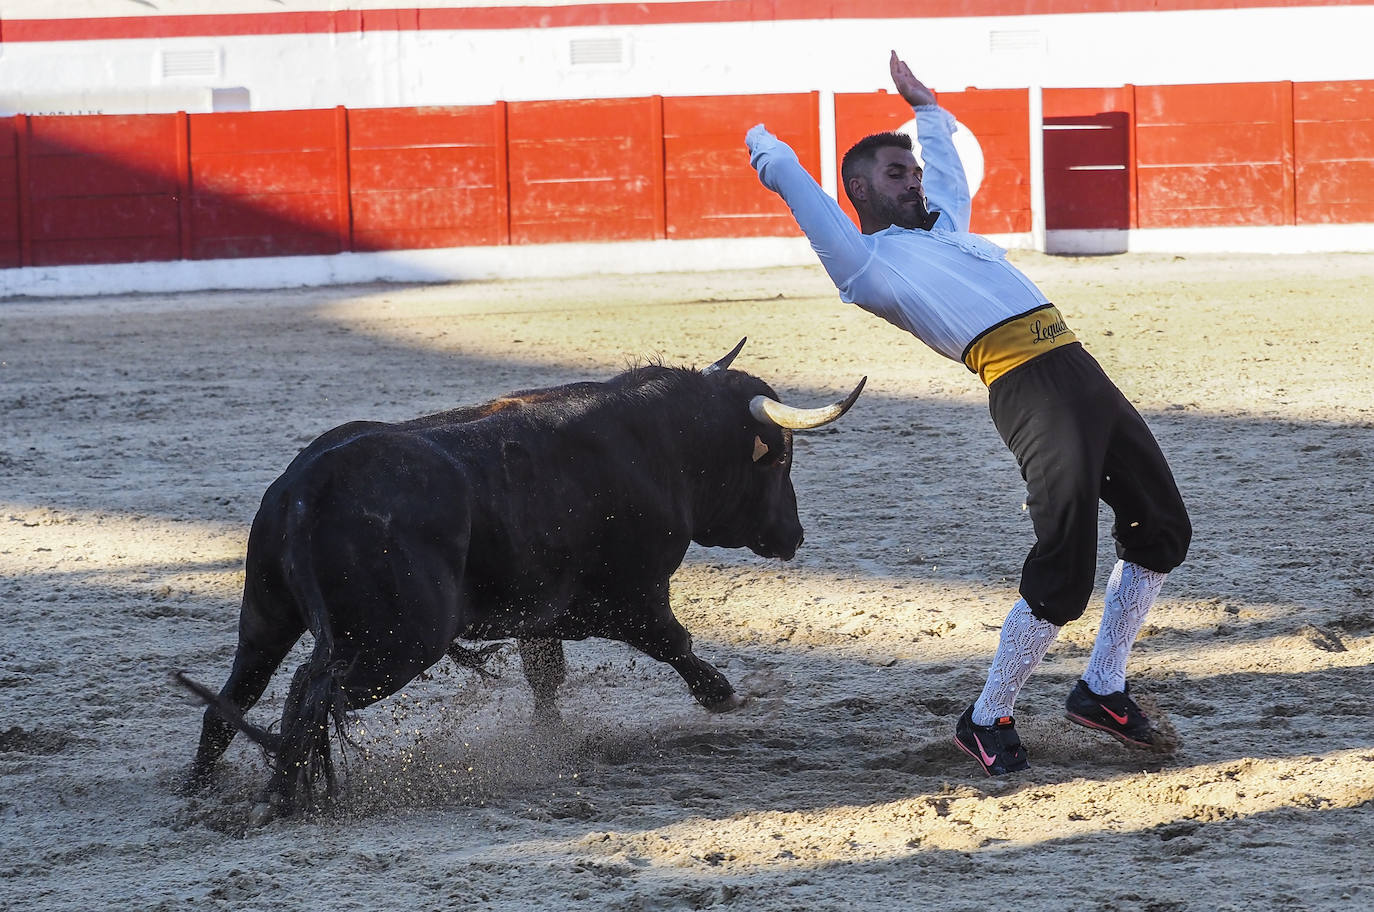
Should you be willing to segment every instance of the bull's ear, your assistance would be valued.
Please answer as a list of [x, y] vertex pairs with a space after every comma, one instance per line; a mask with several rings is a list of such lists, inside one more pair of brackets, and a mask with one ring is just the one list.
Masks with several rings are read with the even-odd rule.
[[756, 436], [754, 443], [752, 460], [756, 463], [768, 456], [770, 451], [768, 445], [762, 440], [760, 436]]

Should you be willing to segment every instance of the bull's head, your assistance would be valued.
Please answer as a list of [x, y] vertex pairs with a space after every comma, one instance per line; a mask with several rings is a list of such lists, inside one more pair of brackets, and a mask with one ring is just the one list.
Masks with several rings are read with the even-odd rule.
[[821, 408], [798, 408], [782, 404], [766, 383], [745, 373], [727, 371], [747, 340], [742, 339], [730, 353], [702, 371], [707, 376], [719, 375], [731, 390], [733, 400], [748, 404], [744, 427], [729, 457], [732, 466], [746, 476], [739, 489], [739, 501], [734, 508], [716, 512], [716, 521], [697, 533], [696, 540], [703, 545], [746, 546], [761, 556], [791, 560], [803, 540], [803, 531], [797, 512], [796, 496], [790, 477], [793, 448], [793, 432], [818, 428], [842, 418], [859, 396], [868, 378], [862, 378], [847, 398]]

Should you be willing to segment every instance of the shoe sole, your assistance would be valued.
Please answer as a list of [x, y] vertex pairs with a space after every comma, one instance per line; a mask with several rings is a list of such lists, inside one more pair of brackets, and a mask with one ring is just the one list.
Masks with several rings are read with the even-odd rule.
[[995, 773], [983, 763], [980, 757], [968, 748], [956, 737], [952, 739], [954, 744], [962, 751], [970, 757], [983, 771], [987, 777], [993, 777], [1001, 775], [1007, 775], [1018, 772], [1023, 772], [1031, 768], [1029, 764], [1024, 767], [1013, 770], [1008, 770], [1002, 773]]
[[1150, 750], [1155, 747], [1154, 743], [1141, 741], [1129, 737], [1120, 732], [1102, 724], [1067, 711], [1064, 717], [1069, 721], [1084, 727], [1104, 732], [1111, 736], [1124, 745], [1133, 749]]

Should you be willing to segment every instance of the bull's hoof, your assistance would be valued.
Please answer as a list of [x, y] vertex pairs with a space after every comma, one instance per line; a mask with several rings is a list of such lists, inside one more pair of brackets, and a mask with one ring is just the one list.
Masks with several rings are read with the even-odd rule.
[[250, 812], [248, 819], [248, 827], [253, 828], [264, 826], [276, 818], [290, 816], [293, 812], [293, 804], [281, 794], [276, 792], [264, 792], [260, 796]]
[[745, 704], [746, 700], [737, 693], [732, 692], [724, 699], [711, 703], [701, 703], [707, 710], [713, 713], [723, 713], [733, 711], [741, 707]]
[[247, 825], [251, 828], [258, 828], [266, 825], [282, 814], [279, 800], [263, 800], [256, 803], [250, 812]]

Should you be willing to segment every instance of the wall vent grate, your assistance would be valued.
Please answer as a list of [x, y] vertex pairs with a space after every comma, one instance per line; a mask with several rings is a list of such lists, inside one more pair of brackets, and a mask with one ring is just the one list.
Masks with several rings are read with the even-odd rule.
[[989, 32], [989, 50], [993, 53], [1011, 53], [1031, 51], [1043, 51], [1046, 47], [1046, 42], [1044, 34], [1037, 30], [994, 30]]
[[574, 39], [569, 42], [569, 55], [571, 64], [575, 66], [600, 65], [619, 65], [625, 62], [625, 42], [620, 38], [589, 38], [587, 39]]
[[163, 78], [216, 77], [220, 75], [220, 55], [218, 49], [193, 49], [183, 50], [163, 51], [161, 55], [161, 72]]

